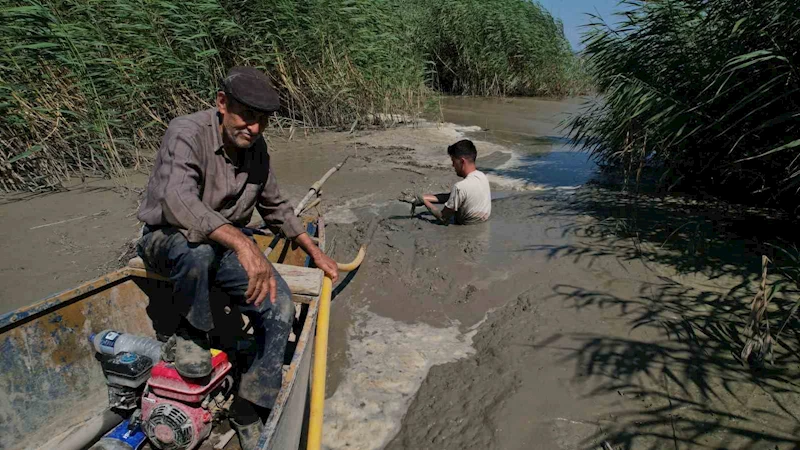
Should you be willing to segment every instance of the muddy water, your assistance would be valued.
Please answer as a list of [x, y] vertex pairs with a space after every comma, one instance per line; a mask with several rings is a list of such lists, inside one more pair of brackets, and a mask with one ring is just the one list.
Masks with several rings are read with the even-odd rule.
[[[565, 145], [558, 128], [566, 113], [576, 110], [579, 101], [556, 102], [532, 99], [493, 100], [456, 98], [443, 100], [444, 123], [427, 122], [388, 130], [270, 136], [270, 149], [282, 192], [295, 201], [329, 168], [349, 156], [347, 164], [325, 184], [321, 212], [328, 223], [328, 251], [339, 261], [351, 261], [362, 241], [371, 242], [363, 267], [337, 285], [333, 304], [324, 443], [328, 449], [582, 449], [611, 448], [719, 448], [798, 449], [800, 390], [797, 386], [800, 325], [795, 317], [777, 339], [775, 362], [765, 370], [754, 371], [737, 358], [746, 339], [742, 334], [758, 281], [765, 238], [742, 238], [755, 229], [777, 236], [778, 225], [734, 206], [645, 196], [636, 199], [634, 213], [631, 198], [586, 183], [596, 172], [588, 158]], [[7, 253], [24, 255], [6, 259], [0, 270], [0, 309], [23, 305], [92, 276], [105, 261], [121, 262], [122, 246], [136, 236], [135, 195], [123, 200], [112, 190], [83, 189], [0, 206], [0, 227], [8, 238], [0, 245]], [[395, 201], [401, 190], [444, 192], [456, 181], [446, 153], [447, 146], [466, 136], [476, 141], [479, 165], [490, 175], [494, 195], [492, 220], [477, 227], [441, 227], [426, 215], [410, 216], [408, 206]], [[771, 316], [790, 317], [794, 299], [785, 291], [772, 299]], [[379, 220], [373, 237], [366, 235], [372, 220]], [[798, 229], [792, 224], [783, 233], [792, 238]]]
[[596, 173], [596, 167], [584, 153], [576, 151], [565, 138], [563, 125], [569, 116], [579, 110], [581, 99], [570, 99], [566, 101], [558, 101], [528, 98], [494, 99], [467, 97], [447, 97], [442, 100], [441, 114], [444, 121], [464, 125], [480, 127], [480, 131], [465, 132], [465, 137], [502, 145], [513, 152], [509, 161], [498, 155], [492, 155], [479, 161], [479, 168], [487, 173], [511, 181], [506, 186], [523, 187], [529, 190], [572, 189], [579, 187]]
[[578, 111], [583, 100], [579, 98], [569, 99], [563, 101], [531, 98], [505, 98], [501, 99], [478, 97], [443, 97], [441, 104], [441, 114], [444, 121], [465, 125], [472, 125], [480, 127], [482, 140], [492, 140], [502, 144], [511, 145], [526, 141], [535, 142], [545, 137], [561, 137], [559, 129], [563, 121], [572, 113]]
[[[580, 101], [450, 98], [442, 102], [443, 123], [429, 122], [386, 130], [270, 136], [270, 149], [282, 192], [295, 201], [332, 166], [349, 157], [346, 165], [326, 183], [320, 212], [328, 224], [328, 251], [339, 261], [352, 260], [361, 242], [371, 242], [362, 268], [338, 284], [333, 302], [324, 443], [328, 449], [551, 449], [642, 448], [720, 448], [797, 449], [800, 402], [797, 319], [793, 319], [778, 338], [774, 365], [757, 372], [736, 358], [746, 338], [742, 334], [758, 281], [765, 236], [746, 237], [756, 229], [777, 236], [778, 224], [731, 205], [642, 196], [633, 202], [628, 196], [587, 184], [597, 172], [587, 157], [566, 145], [558, 127], [566, 114], [577, 109]], [[121, 201], [118, 193], [85, 188], [0, 206], [0, 226], [7, 238], [0, 248], [15, 256], [0, 265], [0, 309], [17, 307], [107, 270], [92, 267], [122, 261], [122, 246], [136, 236], [135, 195]], [[477, 142], [479, 166], [489, 174], [493, 189], [493, 217], [488, 223], [473, 227], [438, 226], [426, 214], [410, 217], [408, 206], [395, 200], [402, 189], [444, 193], [456, 181], [445, 148], [465, 136]], [[771, 317], [790, 317], [794, 300], [785, 290], [772, 300]], [[782, 233], [792, 239], [798, 227], [790, 223]], [[371, 220], [379, 220], [373, 237], [367, 236]]]
[[[529, 216], [536, 213], [538, 205], [522, 205], [519, 198], [511, 195], [495, 202], [493, 219], [488, 223], [472, 227], [442, 227], [422, 219], [408, 219], [406, 208], [386, 207], [378, 212], [384, 219], [370, 244], [368, 262], [335, 300], [334, 320], [337, 328], [347, 323], [347, 334], [333, 339], [330, 348], [332, 370], [330, 382], [333, 390], [326, 411], [325, 448], [379, 449], [383, 447], [401, 430], [401, 420], [432, 367], [456, 361], [475, 353], [473, 338], [487, 312], [503, 306], [531, 287], [532, 278], [549, 279], [557, 266], [548, 267], [546, 255], [531, 252], [531, 248], [544, 241], [567, 246], [569, 241], [552, 232], [560, 224], [547, 220], [531, 221]], [[473, 393], [495, 392], [498, 386], [474, 386]], [[539, 293], [544, 295], [549, 283], [541, 283]], [[451, 393], [459, 396], [460, 388]], [[407, 448], [419, 448], [415, 443]]]
[[[324, 445], [330, 449], [597, 449], [607, 441], [612, 448], [729, 448], [798, 449], [800, 390], [796, 385], [800, 336], [796, 319], [781, 334], [774, 365], [757, 373], [736, 358], [745, 339], [741, 334], [757, 284], [764, 238], [742, 238], [756, 228], [775, 235], [776, 223], [743, 216], [741, 209], [712, 202], [689, 204], [669, 198], [638, 198], [633, 212], [631, 198], [587, 184], [597, 172], [587, 157], [566, 145], [559, 133], [559, 124], [579, 103], [526, 99], [493, 100], [458, 98], [443, 100], [444, 123], [424, 123], [387, 130], [269, 137], [280, 189], [295, 201], [330, 167], [349, 157], [344, 167], [326, 183], [320, 212], [328, 224], [328, 250], [338, 261], [352, 260], [373, 219], [379, 221], [362, 268], [337, 285], [332, 314]], [[73, 286], [58, 276], [88, 262], [118, 261], [121, 245], [135, 236], [135, 198], [123, 205], [113, 191], [72, 192], [0, 206], [0, 226], [22, 248], [30, 265], [9, 257], [0, 273], [8, 272], [0, 297], [24, 304], [46, 277], [49, 292]], [[401, 190], [444, 192], [456, 181], [445, 148], [464, 137], [476, 140], [479, 165], [493, 181], [493, 216], [487, 224], [469, 227], [439, 227], [426, 214], [410, 217], [408, 206], [395, 201]], [[774, 314], [791, 312], [792, 300], [785, 292], [773, 299]], [[90, 211], [75, 211], [75, 202], [57, 202], [64, 198], [89, 199]], [[112, 234], [91, 246], [86, 229]], [[117, 206], [98, 215], [97, 202]]]
[[[569, 245], [570, 239], [556, 231], [565, 224], [544, 216], [539, 195], [563, 196], [588, 181], [597, 171], [586, 155], [570, 147], [559, 133], [559, 120], [577, 107], [575, 102], [554, 102], [529, 99], [503, 100], [460, 98], [444, 100], [442, 114], [445, 124], [440, 129], [422, 125], [420, 131], [399, 131], [362, 139], [369, 146], [405, 145], [416, 154], [414, 160], [431, 166], [409, 186], [444, 192], [454, 180], [445, 151], [446, 146], [466, 136], [475, 142], [479, 152], [478, 167], [488, 174], [493, 186], [493, 217], [488, 223], [469, 227], [444, 227], [434, 224], [426, 214], [411, 218], [407, 206], [396, 202], [351, 202], [327, 212], [325, 217], [336, 225], [336, 241], [358, 241], [363, 224], [377, 217], [381, 224], [370, 242], [368, 261], [334, 303], [335, 331], [330, 345], [331, 367], [324, 445], [331, 449], [380, 449], [389, 443], [398, 433], [403, 436], [416, 430], [401, 428], [401, 421], [431, 368], [466, 358], [475, 353], [473, 340], [488, 312], [504, 306], [527, 291], [545, 295], [558, 264], [548, 264], [546, 255], [532, 250], [545, 242], [554, 245]], [[468, 387], [481, 396], [505, 395], [506, 382], [491, 386]], [[564, 279], [578, 276], [575, 271], [565, 267], [560, 271]], [[420, 448], [421, 442], [409, 442], [405, 448]], [[492, 432], [482, 434], [478, 440], [491, 440]], [[466, 386], [460, 385], [452, 394], [457, 395]], [[480, 417], [487, 411], [475, 411]]]
[[[447, 117], [461, 124], [425, 123], [383, 131], [270, 137], [270, 149], [282, 192], [295, 201], [330, 167], [349, 157], [345, 167], [325, 184], [321, 212], [329, 225], [329, 250], [340, 262], [352, 259], [371, 219], [381, 219], [363, 268], [337, 288], [331, 331], [329, 386], [325, 438], [326, 448], [372, 449], [386, 446], [398, 433], [405, 433], [401, 423], [431, 369], [467, 359], [478, 352], [474, 341], [489, 310], [501, 308], [530, 287], [532, 277], [549, 277], [545, 256], [530, 251], [541, 242], [568, 243], [551, 230], [559, 223], [536, 218], [540, 207], [523, 201], [541, 193], [528, 191], [549, 187], [573, 186], [582, 182], [579, 172], [557, 155], [567, 152], [555, 138], [556, 122], [548, 123], [543, 112], [541, 131], [538, 141], [520, 133], [484, 131], [468, 118]], [[44, 295], [73, 286], [96, 273], [74, 271], [81, 264], [124, 263], [121, 246], [135, 238], [138, 228], [135, 218], [136, 196], [131, 194], [123, 205], [114, 191], [75, 191], [0, 206], [0, 229], [16, 231], [16, 247], [25, 247], [26, 263], [23, 268], [19, 258], [10, 259], [1, 268], [18, 280], [20, 271], [54, 280], [33, 293], [34, 282], [12, 283], [7, 276], [0, 295], [8, 308], [31, 303]], [[487, 224], [471, 227], [444, 227], [434, 224], [428, 214], [410, 218], [408, 207], [395, 199], [404, 188], [442, 193], [456, 181], [445, 147], [466, 136], [477, 141], [480, 162], [493, 181], [496, 204], [494, 218]], [[562, 167], [571, 176], [547, 179], [546, 164]], [[95, 244], [86, 235], [86, 229], [110, 235]], [[75, 211], [74, 203], [91, 196], [87, 211]], [[503, 107], [476, 100], [481, 112], [492, 106], [498, 112]], [[76, 273], [76, 279], [58, 279], [60, 272]], [[512, 108], [505, 116], [509, 122], [519, 118]], [[94, 211], [99, 205], [110, 211]], [[71, 197], [75, 202], [60, 201]]]
[[[667, 198], [637, 198], [635, 213], [628, 195], [587, 184], [597, 172], [586, 155], [573, 151], [559, 134], [559, 123], [578, 103], [528, 99], [445, 99], [442, 114], [446, 123], [356, 136], [363, 165], [344, 178], [360, 192], [350, 195], [331, 186], [343, 201], [324, 212], [333, 228], [334, 256], [343, 261], [353, 254], [370, 220], [380, 220], [363, 267], [340, 291], [334, 301], [324, 445], [330, 449], [453, 449], [739, 448], [796, 449], [800, 390], [791, 382], [799, 377], [796, 344], [783, 349], [768, 373], [755, 374], [736, 358], [744, 338], [740, 336], [757, 281], [760, 241], [734, 235], [744, 222], [716, 203], [687, 203]], [[410, 188], [442, 192], [455, 180], [445, 153], [446, 146], [465, 136], [476, 141], [479, 164], [489, 175], [495, 197], [490, 223], [472, 227], [441, 227], [424, 215], [410, 218], [407, 207], [392, 200], [393, 189]], [[777, 308], [788, 315], [793, 302], [785, 298]]]

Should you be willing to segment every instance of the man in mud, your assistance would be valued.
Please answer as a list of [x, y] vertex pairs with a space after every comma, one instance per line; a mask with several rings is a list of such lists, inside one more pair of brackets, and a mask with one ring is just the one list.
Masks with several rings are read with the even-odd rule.
[[246, 226], [254, 210], [258, 211], [268, 226], [278, 229], [309, 254], [316, 265], [335, 280], [338, 276], [336, 263], [319, 249], [305, 232], [291, 205], [279, 190], [262, 132], [271, 113], [279, 108], [279, 95], [265, 74], [253, 68], [233, 67], [223, 80], [216, 97], [216, 107], [172, 120], [163, 138], [138, 216], [145, 225], [136, 249], [149, 268], [169, 278], [174, 284], [172, 301], [181, 322], [165, 346], [165, 355], [183, 377], [200, 378], [212, 373], [209, 332], [214, 328], [209, 293], [212, 286], [220, 289], [241, 305], [241, 310], [251, 318], [259, 347], [251, 365], [244, 369], [231, 410], [231, 420], [245, 450], [255, 448], [263, 423], [281, 387], [283, 355], [295, 312], [288, 286], [259, 249]]
[[[412, 208], [424, 205], [428, 210], [441, 224], [448, 225], [454, 218], [456, 224], [466, 225], [484, 222], [489, 219], [491, 212], [491, 195], [490, 186], [486, 175], [476, 168], [477, 151], [473, 143], [469, 140], [463, 139], [449, 146], [447, 150], [456, 174], [463, 179], [453, 185], [450, 193], [436, 194], [422, 194], [414, 196], [404, 195], [401, 200], [412, 204]], [[433, 204], [441, 204], [445, 205], [442, 210], [437, 209]]]

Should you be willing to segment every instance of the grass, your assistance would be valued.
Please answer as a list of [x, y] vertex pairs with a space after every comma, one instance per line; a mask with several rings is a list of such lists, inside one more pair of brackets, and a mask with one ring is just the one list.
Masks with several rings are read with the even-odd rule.
[[585, 35], [585, 58], [601, 95], [568, 123], [570, 133], [576, 143], [591, 151], [598, 161], [607, 167], [622, 168], [629, 174], [640, 174], [643, 167], [662, 170], [663, 186], [705, 192], [724, 198], [760, 204], [779, 205], [791, 210], [799, 205], [796, 194], [800, 188], [800, 161], [797, 150], [800, 145], [800, 73], [798, 68], [800, 45], [800, 8], [795, 0], [740, 1], [736, 0], [628, 0], [623, 2], [626, 11], [613, 26], [596, 19]]
[[184, 2], [153, 0], [0, 0], [0, 112], [5, 117], [0, 127], [0, 190], [7, 191], [55, 189], [71, 176], [116, 176], [131, 168], [146, 168], [170, 119], [211, 105], [218, 81], [232, 64], [254, 66], [269, 71], [281, 93], [283, 109], [272, 123], [344, 129], [376, 122], [380, 114], [417, 115], [439, 90], [455, 93], [495, 95], [555, 95], [569, 93], [580, 72], [559, 24], [536, 3], [525, 0], [449, 1], [431, 4], [417, 0], [274, 0], [191, 0]]

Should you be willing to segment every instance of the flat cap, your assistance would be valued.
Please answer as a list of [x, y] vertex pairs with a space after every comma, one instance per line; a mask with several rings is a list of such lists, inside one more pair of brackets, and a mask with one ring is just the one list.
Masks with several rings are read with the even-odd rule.
[[237, 66], [230, 69], [227, 75], [222, 81], [222, 89], [227, 95], [232, 97], [237, 101], [255, 110], [266, 112], [272, 112], [278, 110], [280, 106], [279, 94], [272, 84], [269, 78], [260, 70], [250, 67]]

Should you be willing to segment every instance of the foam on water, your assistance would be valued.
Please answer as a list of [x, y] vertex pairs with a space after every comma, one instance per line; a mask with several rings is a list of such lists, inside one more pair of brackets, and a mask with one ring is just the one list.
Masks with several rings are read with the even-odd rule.
[[597, 167], [587, 153], [578, 151], [563, 138], [551, 136], [535, 138], [535, 143], [521, 143], [510, 145], [500, 145], [482, 140], [478, 133], [483, 130], [480, 126], [463, 126], [445, 122], [440, 125], [441, 132], [455, 138], [472, 138], [478, 147], [489, 147], [511, 156], [506, 162], [494, 168], [482, 169], [493, 184], [503, 190], [524, 191], [574, 190], [582, 186], [596, 173]]

